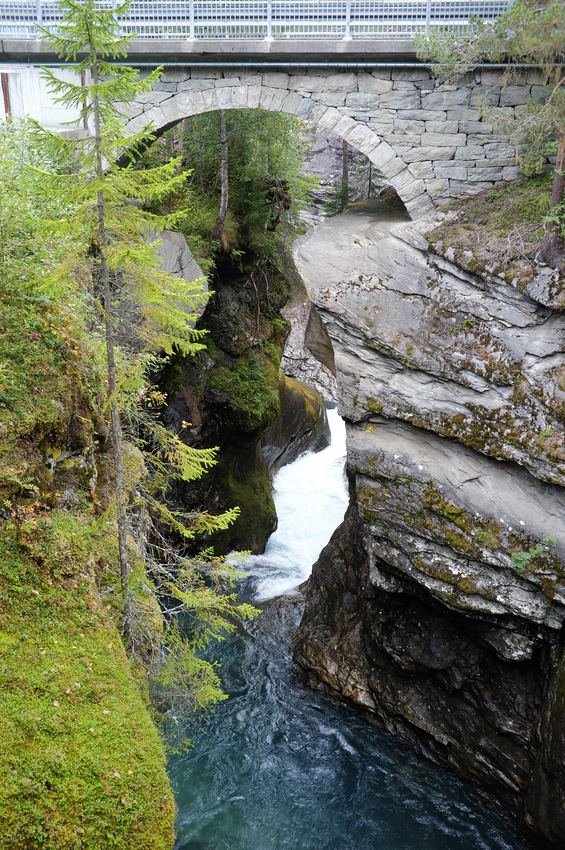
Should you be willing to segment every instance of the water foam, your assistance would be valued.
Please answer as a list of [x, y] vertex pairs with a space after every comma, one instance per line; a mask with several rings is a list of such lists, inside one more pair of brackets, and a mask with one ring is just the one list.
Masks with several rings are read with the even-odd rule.
[[290, 593], [309, 576], [312, 566], [332, 533], [342, 520], [348, 501], [347, 485], [344, 471], [345, 457], [345, 425], [336, 409], [328, 409], [328, 417], [331, 433], [330, 445], [319, 453], [308, 452], [280, 470], [274, 480], [274, 499], [279, 521], [277, 529], [269, 540], [264, 554], [248, 558], [243, 569], [255, 580], [255, 599], [264, 600]]

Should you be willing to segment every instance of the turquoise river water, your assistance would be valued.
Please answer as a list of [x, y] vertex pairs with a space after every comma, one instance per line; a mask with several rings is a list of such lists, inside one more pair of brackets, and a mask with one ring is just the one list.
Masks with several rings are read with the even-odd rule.
[[175, 850], [528, 850], [528, 846], [496, 803], [444, 770], [422, 761], [359, 710], [303, 686], [295, 674], [289, 648], [291, 637], [300, 617], [301, 603], [295, 592], [342, 517], [348, 501], [344, 476], [345, 432], [336, 410], [329, 411], [333, 443], [321, 453], [305, 455], [279, 472], [275, 480], [275, 500], [280, 523], [263, 556], [250, 558], [243, 592], [264, 610], [258, 619], [215, 648], [214, 655], [220, 659], [224, 686], [231, 698], [218, 706], [204, 729], [187, 731], [195, 743], [191, 752], [171, 759], [170, 775], [179, 809]]

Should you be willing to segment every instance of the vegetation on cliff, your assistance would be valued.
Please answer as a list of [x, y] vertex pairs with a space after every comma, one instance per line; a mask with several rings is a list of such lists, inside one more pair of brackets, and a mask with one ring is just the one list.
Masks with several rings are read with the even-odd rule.
[[550, 208], [545, 218], [545, 236], [539, 247], [539, 255], [546, 262], [565, 271], [565, 91], [562, 67], [565, 56], [565, 13], [561, 0], [515, 0], [496, 20], [486, 23], [476, 20], [472, 26], [457, 33], [438, 32], [418, 38], [419, 57], [434, 62], [433, 71], [442, 79], [450, 82], [471, 71], [482, 62], [508, 62], [505, 78], [506, 85], [517, 75], [532, 72], [532, 67], [537, 69], [530, 101], [525, 108], [509, 117], [504, 107], [492, 107], [488, 102], [488, 93], [483, 106], [484, 116], [504, 135], [510, 138], [517, 149], [517, 159], [523, 173], [528, 176], [544, 174], [548, 157], [553, 156], [555, 163]]
[[[125, 53], [125, 42], [116, 36], [115, 14], [90, 1], [63, 0], [67, 18], [55, 46], [70, 61], [89, 48], [78, 68], [92, 73], [86, 102], [83, 87], [61, 82], [48, 70], [48, 82], [64, 103], [79, 108], [97, 127], [93, 138], [62, 139], [33, 126], [3, 125], [0, 141], [0, 271], [2, 340], [0, 344], [0, 490], [2, 498], [1, 606], [0, 611], [2, 709], [8, 725], [0, 753], [3, 775], [11, 777], [0, 800], [1, 846], [58, 848], [171, 847], [174, 809], [164, 767], [164, 750], [147, 708], [145, 670], [149, 670], [167, 704], [182, 691], [183, 709], [201, 709], [223, 697], [216, 669], [199, 654], [208, 640], [234, 628], [234, 621], [254, 615], [253, 608], [237, 603], [234, 591], [235, 568], [206, 552], [195, 561], [172, 549], [164, 530], [169, 527], [187, 539], [229, 526], [237, 514], [234, 508], [216, 517], [203, 511], [173, 512], [167, 500], [168, 479], [194, 480], [215, 463], [215, 449], [193, 449], [159, 421], [163, 398], [150, 375], [173, 352], [196, 353], [203, 332], [193, 329], [195, 299], [202, 299], [200, 287], [161, 272], [152, 235], [175, 220], [148, 210], [184, 181], [175, 162], [144, 170], [110, 165], [124, 149], [134, 149], [140, 139], [124, 139], [113, 101], [134, 97], [140, 84], [135, 71], [107, 62]], [[162, 610], [188, 612], [188, 629], [182, 635]], [[130, 661], [122, 648], [120, 633], [125, 635]]]

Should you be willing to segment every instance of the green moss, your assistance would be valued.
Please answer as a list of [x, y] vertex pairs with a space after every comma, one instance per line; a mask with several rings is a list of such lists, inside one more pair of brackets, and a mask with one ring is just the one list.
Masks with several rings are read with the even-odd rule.
[[502, 273], [507, 282], [516, 282], [517, 288], [523, 288], [534, 276], [537, 270], [534, 259], [544, 234], [544, 219], [550, 208], [551, 176], [545, 175], [485, 191], [472, 198], [453, 202], [450, 208], [458, 213], [455, 218], [448, 219], [426, 235], [429, 246], [438, 253], [445, 254], [448, 247], [453, 253], [455, 261], [465, 269], [478, 274], [485, 273], [488, 267], [495, 274]]
[[249, 351], [235, 361], [232, 368], [221, 366], [214, 369], [209, 375], [209, 390], [232, 411], [235, 426], [246, 432], [257, 431], [266, 428], [273, 420], [279, 411], [278, 372], [278, 361], [275, 365], [273, 351]]
[[166, 775], [164, 750], [122, 647], [120, 636], [94, 590], [95, 558], [104, 554], [107, 545], [105, 529], [89, 515], [72, 516], [64, 512], [53, 512], [48, 516], [30, 519], [18, 527], [7, 527], [0, 545], [0, 639], [3, 649], [0, 664], [0, 686], [3, 729], [0, 746], [0, 771], [7, 778], [0, 791], [0, 847], [12, 850], [39, 848], [47, 850], [102, 850], [137, 847], [141, 850], [168, 850], [172, 844], [174, 807]]
[[425, 488], [423, 502], [424, 506], [437, 512], [443, 517], [464, 531], [469, 532], [473, 531], [473, 523], [468, 513], [462, 508], [448, 502], [437, 488], [429, 481]]
[[368, 410], [374, 413], [383, 413], [384, 405], [373, 398], [368, 396], [366, 404]]

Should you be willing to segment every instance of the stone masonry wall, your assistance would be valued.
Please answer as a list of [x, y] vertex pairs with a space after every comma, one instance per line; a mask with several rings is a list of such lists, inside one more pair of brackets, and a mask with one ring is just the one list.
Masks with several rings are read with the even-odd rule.
[[509, 116], [525, 110], [529, 97], [544, 93], [538, 72], [528, 73], [510, 85], [502, 86], [502, 71], [481, 69], [467, 75], [456, 84], [439, 84], [425, 67], [405, 69], [391, 68], [356, 72], [314, 69], [292, 73], [250, 70], [236, 75], [233, 71], [198, 69], [167, 70], [155, 88], [122, 109], [129, 119], [128, 131], [137, 132], [150, 122], [158, 132], [191, 115], [219, 109], [259, 108], [293, 114], [344, 139], [368, 157], [399, 194], [413, 219], [418, 218], [443, 200], [476, 193], [495, 184], [514, 180], [518, 175], [514, 148], [481, 119], [480, 107], [484, 101], [507, 110]]

